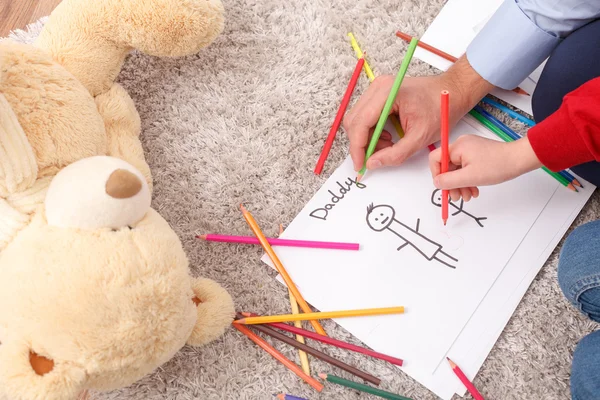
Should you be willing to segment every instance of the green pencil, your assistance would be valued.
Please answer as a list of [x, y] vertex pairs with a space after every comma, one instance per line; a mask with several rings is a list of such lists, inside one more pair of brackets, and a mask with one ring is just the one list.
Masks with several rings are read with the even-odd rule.
[[[506, 142], [511, 142], [515, 140], [509, 136], [504, 132], [493, 124], [481, 114], [475, 110], [472, 110], [468, 113], [475, 118], [487, 128], [494, 133], [499, 137]], [[566, 178], [559, 174], [551, 171], [547, 168], [543, 166], [542, 169], [557, 180], [561, 184], [569, 189], [577, 192], [577, 190], [573, 184], [569, 182]]]
[[366, 172], [366, 162], [373, 154], [387, 119], [388, 118], [395, 99], [397, 95], [402, 82], [406, 74], [409, 65], [418, 44], [418, 38], [412, 38], [400, 68], [396, 77], [377, 124], [367, 150], [363, 167], [358, 174], [357, 180], [359, 181]]
[[335, 376], [328, 374], [319, 374], [319, 377], [330, 382], [371, 394], [387, 399], [396, 400], [412, 400], [409, 398], [375, 388], [362, 384], [351, 381]]

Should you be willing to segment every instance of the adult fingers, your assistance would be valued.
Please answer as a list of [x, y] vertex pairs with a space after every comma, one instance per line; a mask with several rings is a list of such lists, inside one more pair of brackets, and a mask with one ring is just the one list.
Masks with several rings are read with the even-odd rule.
[[384, 166], [394, 166], [399, 165], [416, 152], [421, 149], [421, 141], [418, 135], [405, 135], [403, 138], [392, 146], [375, 153], [372, 156], [367, 163], [367, 167], [370, 169], [375, 169]]

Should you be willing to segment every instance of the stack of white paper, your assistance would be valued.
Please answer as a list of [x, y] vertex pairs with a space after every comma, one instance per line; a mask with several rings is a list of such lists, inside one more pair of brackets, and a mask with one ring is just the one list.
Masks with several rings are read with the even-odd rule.
[[[446, 355], [456, 361], [468, 376], [474, 377], [533, 279], [555, 246], [596, 187], [584, 181], [585, 189], [577, 193], [568, 190], [543, 171], [538, 170], [501, 185], [481, 188], [480, 197], [472, 202], [451, 204], [448, 225], [444, 227], [441, 220], [441, 211], [428, 166], [428, 151], [424, 150], [399, 167], [368, 172], [361, 184], [356, 182], [351, 160], [347, 159], [333, 174], [288, 227], [282, 237], [330, 241], [357, 242], [362, 245], [360, 251], [317, 250], [279, 247], [276, 252], [306, 300], [319, 310], [326, 311], [405, 305], [406, 311], [403, 315], [336, 319], [337, 323], [375, 350], [404, 359], [406, 363], [401, 369], [442, 398], [450, 399], [454, 393], [464, 394], [465, 390], [445, 361]], [[451, 133], [451, 141], [464, 134], [474, 134], [494, 138], [475, 121], [466, 116]], [[266, 255], [262, 260], [272, 266]]]

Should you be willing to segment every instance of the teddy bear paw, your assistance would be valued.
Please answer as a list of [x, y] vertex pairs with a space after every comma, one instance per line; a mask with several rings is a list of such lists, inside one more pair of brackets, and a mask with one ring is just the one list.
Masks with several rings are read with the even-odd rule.
[[234, 319], [235, 311], [233, 300], [226, 290], [214, 281], [207, 279], [192, 279], [192, 287], [195, 297], [192, 299], [197, 307], [197, 321], [187, 343], [194, 346], [201, 346], [210, 342], [221, 336]]

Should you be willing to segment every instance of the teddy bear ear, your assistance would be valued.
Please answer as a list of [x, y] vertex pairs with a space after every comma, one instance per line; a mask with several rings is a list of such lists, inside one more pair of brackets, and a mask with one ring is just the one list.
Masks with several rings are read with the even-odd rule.
[[60, 362], [39, 354], [22, 341], [16, 342], [11, 342], [0, 344], [0, 398], [28, 400], [42, 399], [49, 400], [76, 400], [85, 387], [86, 375], [84, 369], [70, 362]]

